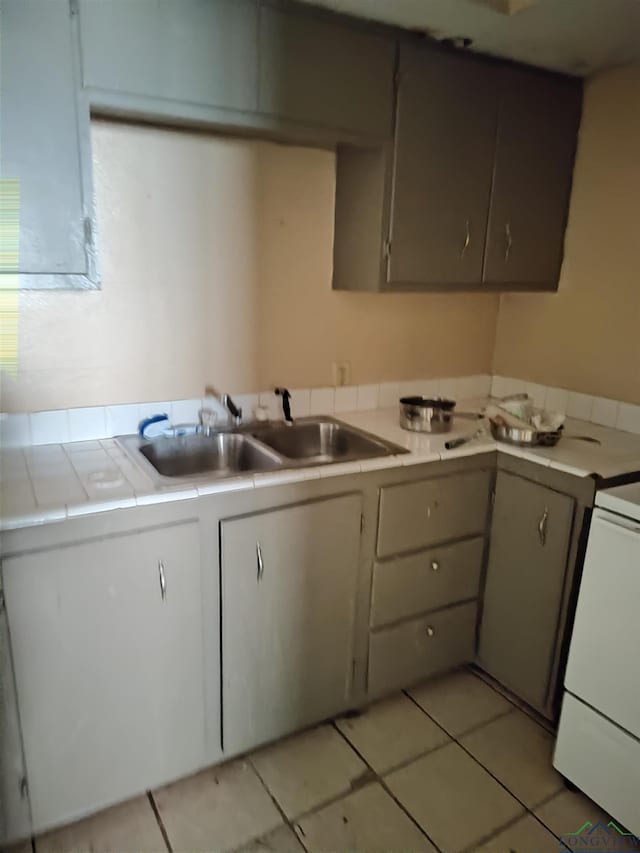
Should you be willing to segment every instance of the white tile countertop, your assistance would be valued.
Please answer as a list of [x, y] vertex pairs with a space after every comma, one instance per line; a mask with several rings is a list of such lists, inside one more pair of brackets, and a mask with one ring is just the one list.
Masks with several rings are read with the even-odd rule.
[[[595, 475], [607, 478], [640, 471], [640, 435], [568, 418], [564, 430], [569, 434], [592, 435], [603, 443], [597, 445], [564, 438], [556, 448], [526, 449], [495, 443], [489, 432], [453, 450], [445, 450], [446, 440], [473, 433], [478, 423], [465, 419], [455, 419], [453, 430], [444, 435], [413, 433], [401, 429], [398, 422], [398, 408], [391, 408], [340, 414], [340, 420], [408, 449], [407, 454], [359, 461], [216, 480], [181, 481], [169, 486], [159, 485], [131, 460], [114, 439], [108, 439], [0, 450], [0, 526], [4, 530], [45, 523], [121, 508], [194, 498], [203, 495], [289, 483], [456, 458], [497, 450], [580, 477]], [[479, 408], [484, 400], [460, 402], [461, 412]]]

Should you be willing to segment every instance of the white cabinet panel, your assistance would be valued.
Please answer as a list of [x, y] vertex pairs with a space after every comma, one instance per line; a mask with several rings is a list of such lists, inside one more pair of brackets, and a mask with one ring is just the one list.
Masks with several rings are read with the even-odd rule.
[[[640, 601], [640, 524], [625, 521], [598, 510], [592, 521], [580, 590], [565, 681], [566, 688], [640, 739], [640, 683], [638, 679], [637, 655], [640, 648], [640, 621], [638, 617], [638, 605]], [[629, 671], [629, 661], [636, 669]]]
[[[631, 831], [640, 834], [640, 810], [638, 806], [640, 787], [640, 742], [631, 737], [622, 730], [567, 692], [564, 697], [554, 758], [554, 766], [620, 823]], [[611, 849], [624, 849], [621, 845], [616, 848], [612, 845]], [[579, 827], [569, 827], [573, 831]]]

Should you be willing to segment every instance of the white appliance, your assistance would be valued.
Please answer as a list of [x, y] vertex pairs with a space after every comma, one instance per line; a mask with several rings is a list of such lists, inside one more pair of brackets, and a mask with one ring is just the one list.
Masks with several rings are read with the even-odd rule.
[[590, 529], [565, 679], [565, 691], [553, 764], [562, 774], [603, 808], [618, 822], [636, 835], [640, 835], [640, 482], [603, 491], [596, 495], [596, 505]]

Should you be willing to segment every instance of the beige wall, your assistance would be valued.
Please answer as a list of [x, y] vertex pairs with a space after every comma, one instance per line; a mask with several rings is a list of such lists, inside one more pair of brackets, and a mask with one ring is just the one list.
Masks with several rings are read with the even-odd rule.
[[353, 383], [490, 372], [495, 331], [497, 296], [369, 295], [334, 293], [331, 289], [332, 238], [334, 199], [334, 156], [327, 152], [100, 121], [93, 125], [94, 176], [103, 288], [98, 292], [27, 292], [20, 294], [19, 333], [19, 368], [17, 378], [2, 377], [2, 410], [17, 411], [201, 396], [206, 382], [237, 393], [260, 390], [278, 382], [298, 388], [331, 384], [334, 359], [351, 361]]
[[494, 363], [495, 373], [640, 404], [640, 65], [599, 75], [587, 85], [561, 281], [557, 295], [506, 295], [501, 298]]
[[332, 383], [332, 361], [350, 361], [354, 383], [491, 372], [509, 376], [640, 403], [640, 66], [602, 74], [587, 85], [562, 277], [558, 294], [504, 295], [499, 304], [495, 296], [333, 293], [330, 287], [334, 190], [334, 156], [327, 152], [215, 136], [97, 121], [93, 128], [94, 174], [103, 285], [101, 292], [25, 292], [20, 295], [18, 376], [2, 378], [2, 410], [18, 411], [200, 396], [207, 382], [235, 392], [257, 391], [278, 382], [304, 388]]

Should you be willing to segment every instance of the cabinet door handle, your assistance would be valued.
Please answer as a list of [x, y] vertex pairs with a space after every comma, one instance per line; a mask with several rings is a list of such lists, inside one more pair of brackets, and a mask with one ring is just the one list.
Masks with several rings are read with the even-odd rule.
[[540, 543], [544, 546], [546, 545], [547, 531], [547, 525], [549, 516], [549, 512], [548, 507], [545, 507], [544, 511], [538, 523], [538, 531]]
[[429, 625], [428, 627], [427, 625], [425, 632], [427, 637], [432, 638], [435, 634], [435, 629], [433, 626]]
[[430, 565], [431, 569], [435, 572], [439, 571], [440, 567], [440, 564], [438, 560], [432, 560]]
[[467, 218], [465, 225], [465, 238], [461, 250], [460, 256], [464, 259], [466, 252], [470, 245], [471, 240], [470, 227], [470, 222]]
[[159, 581], [162, 601], [166, 601], [166, 584], [165, 567], [163, 561], [159, 559], [158, 564]]
[[262, 579], [264, 574], [264, 563], [261, 546], [259, 542], [256, 545], [257, 571], [257, 580], [259, 583]]
[[513, 243], [511, 228], [510, 224], [508, 221], [505, 225], [505, 249], [504, 258], [505, 262], [509, 261], [511, 251]]

